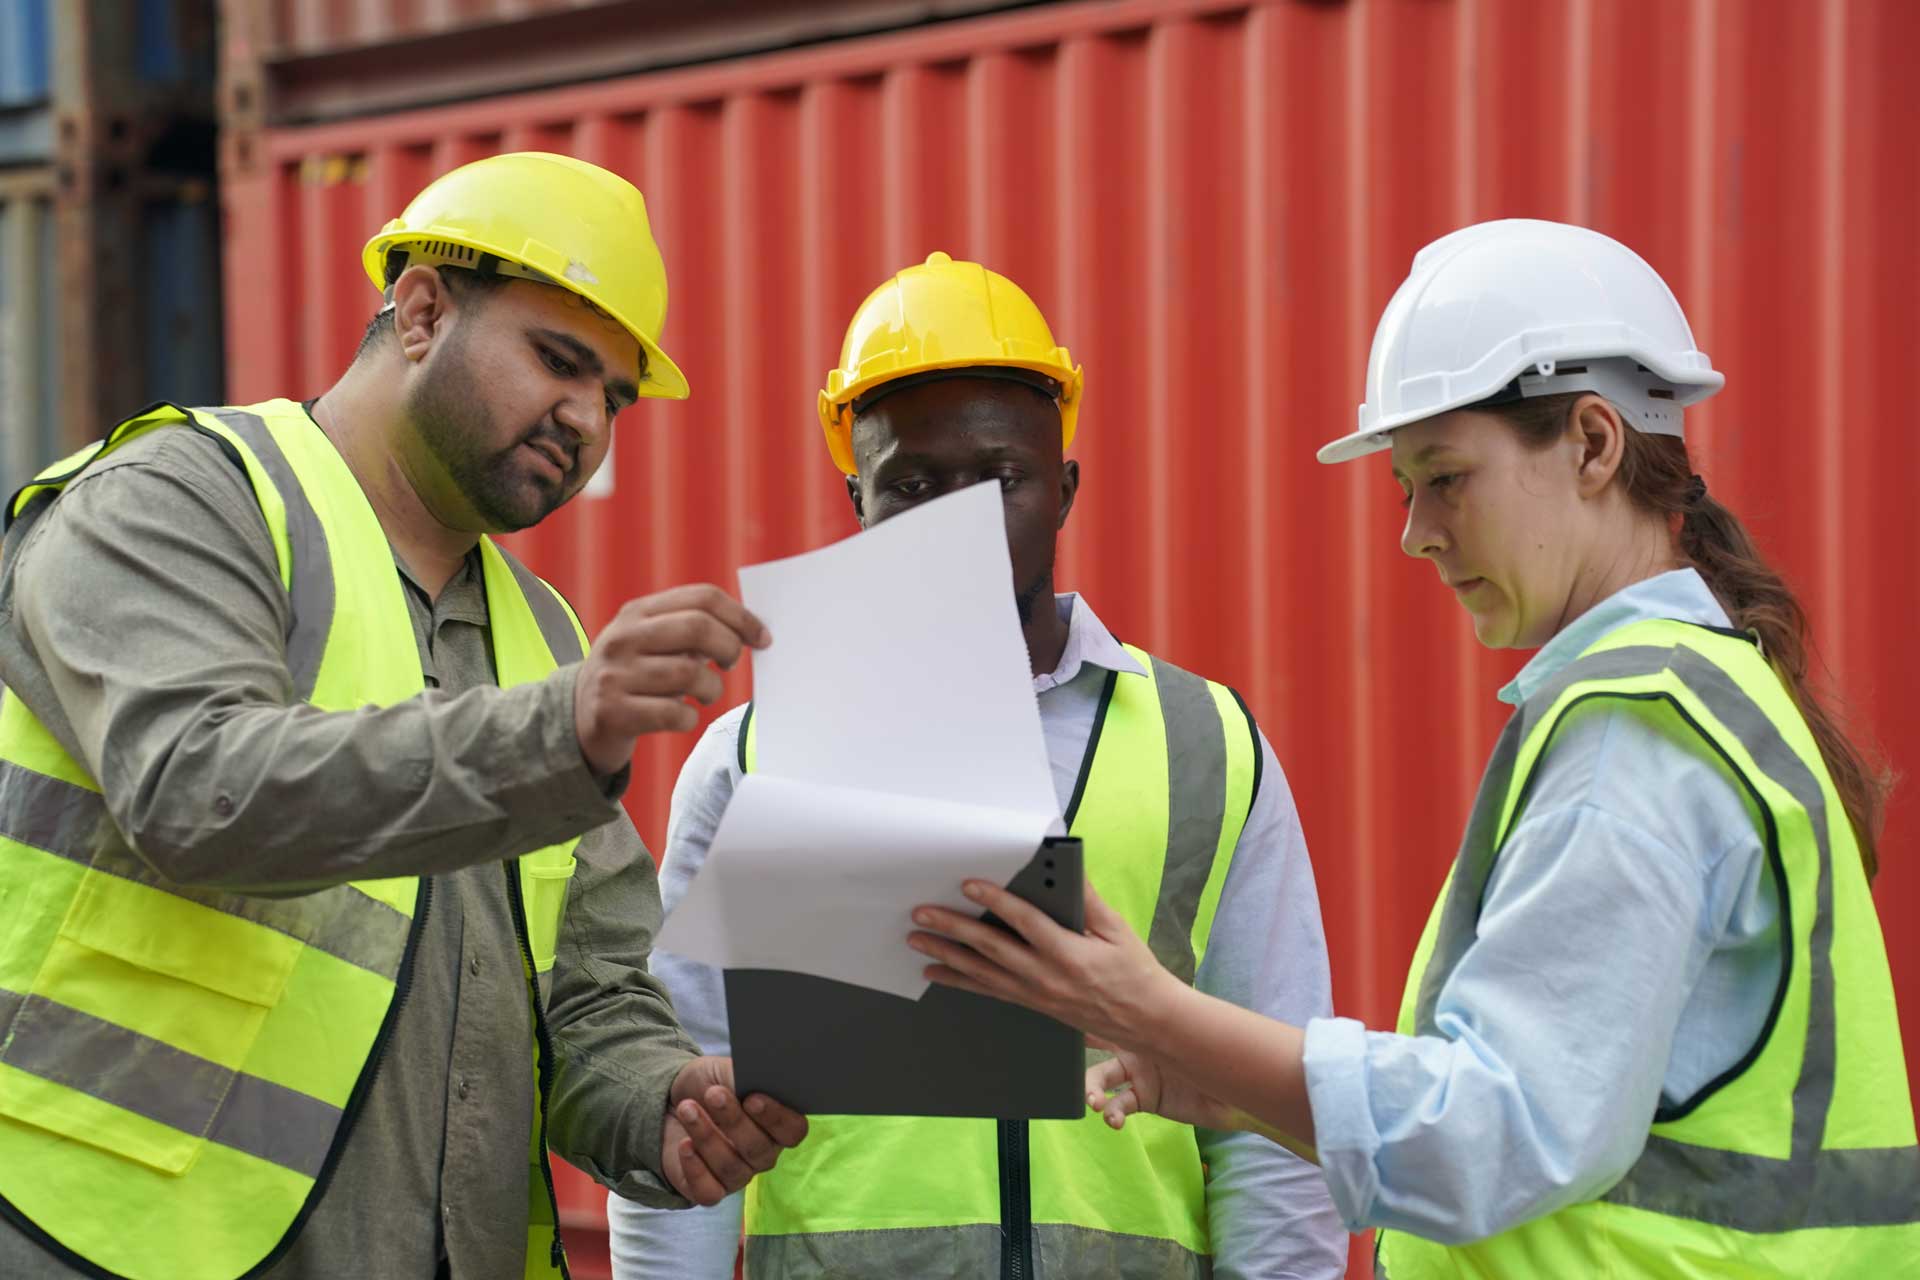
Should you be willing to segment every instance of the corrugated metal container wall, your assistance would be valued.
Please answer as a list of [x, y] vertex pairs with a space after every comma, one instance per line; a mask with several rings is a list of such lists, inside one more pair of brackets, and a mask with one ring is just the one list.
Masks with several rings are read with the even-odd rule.
[[220, 310], [220, 209], [208, 183], [171, 183], [141, 205], [137, 259], [139, 319], [144, 361], [133, 404], [123, 406], [129, 412], [156, 398], [179, 398], [182, 402], [209, 403], [223, 395], [223, 345]]
[[13, 0], [0, 6], [0, 166], [44, 161], [52, 150], [51, 116], [47, 104], [51, 91], [52, 28], [49, 22], [48, 0]]
[[[597, 627], [624, 597], [817, 545], [854, 527], [812, 417], [813, 396], [853, 306], [887, 272], [937, 249], [987, 260], [1033, 292], [1090, 375], [1079, 444], [1086, 480], [1063, 546], [1060, 583], [1087, 591], [1118, 633], [1243, 689], [1287, 766], [1314, 853], [1341, 1010], [1386, 1024], [1424, 915], [1447, 867], [1501, 709], [1492, 694], [1520, 659], [1482, 651], [1429, 568], [1399, 555], [1397, 492], [1381, 465], [1319, 469], [1312, 449], [1350, 426], [1373, 323], [1418, 246], [1452, 227], [1491, 216], [1532, 215], [1587, 223], [1632, 243], [1673, 283], [1729, 390], [1688, 418], [1703, 470], [1800, 588], [1856, 720], [1910, 773], [1920, 766], [1920, 672], [1906, 659], [1920, 509], [1903, 491], [1920, 458], [1903, 410], [1920, 269], [1913, 135], [1920, 95], [1906, 52], [1920, 44], [1920, 8], [1898, 0], [1823, 5], [1507, 0], [1240, 3], [1128, 0], [1053, 6], [781, 56], [261, 137], [229, 172], [229, 277], [230, 371], [237, 397], [318, 393], [344, 364], [376, 302], [356, 263], [360, 243], [438, 170], [504, 148], [565, 150], [616, 168], [645, 189], [675, 284], [666, 342], [696, 388], [689, 404], [645, 404], [622, 425], [611, 487], [521, 541]], [[1893, 804], [1878, 894], [1890, 925], [1919, 888], [1911, 785]], [[679, 737], [642, 747], [630, 809], [658, 850], [674, 771], [691, 742]], [[1920, 933], [1889, 929], [1912, 1061], [1920, 1066]]]
[[42, 170], [0, 171], [0, 494], [6, 494], [60, 454], [59, 368], [49, 320], [58, 306], [52, 173]]
[[290, 124], [363, 116], [700, 62], [827, 39], [906, 27], [967, 13], [1022, 6], [1037, 0], [741, 0], [706, 5], [644, 0], [361, 0], [351, 5], [277, 0], [220, 0], [227, 57], [226, 89], [231, 117], [260, 117], [255, 123]]

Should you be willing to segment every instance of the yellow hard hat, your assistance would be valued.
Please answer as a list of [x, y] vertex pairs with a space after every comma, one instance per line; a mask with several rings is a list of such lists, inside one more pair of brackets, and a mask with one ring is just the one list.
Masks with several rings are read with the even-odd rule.
[[857, 473], [850, 442], [854, 401], [882, 384], [924, 372], [981, 366], [1028, 370], [1056, 381], [1064, 449], [1073, 439], [1083, 384], [1082, 372], [1064, 347], [1056, 345], [1046, 319], [1027, 294], [1009, 279], [974, 262], [956, 262], [943, 252], [934, 252], [922, 264], [903, 269], [872, 292], [857, 310], [845, 336], [839, 367], [830, 370], [818, 400], [818, 412], [834, 462], [848, 475]]
[[519, 152], [494, 156], [461, 166], [435, 180], [364, 246], [362, 263], [376, 287], [385, 291], [385, 263], [390, 250], [407, 249], [412, 261], [476, 268], [490, 254], [495, 271], [565, 288], [597, 306], [631, 334], [646, 354], [639, 381], [639, 395], [683, 400], [690, 393], [685, 376], [657, 344], [668, 304], [663, 260], [652, 235], [641, 193], [622, 177], [590, 163], [547, 152]]

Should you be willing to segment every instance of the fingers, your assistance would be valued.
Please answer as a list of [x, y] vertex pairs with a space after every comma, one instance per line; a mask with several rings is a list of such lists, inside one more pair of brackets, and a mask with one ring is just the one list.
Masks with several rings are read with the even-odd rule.
[[701, 1159], [679, 1120], [671, 1112], [667, 1115], [663, 1131], [662, 1170], [673, 1189], [690, 1202], [704, 1206], [716, 1205], [725, 1198], [726, 1190]]
[[1037, 907], [1000, 886], [984, 880], [969, 880], [962, 887], [967, 896], [992, 913], [1034, 947], [1044, 947], [1064, 936], [1071, 936], [1069, 931], [1062, 928]]
[[1100, 1112], [1108, 1126], [1118, 1131], [1123, 1128], [1126, 1116], [1141, 1111], [1140, 1099], [1132, 1081], [1128, 1064], [1115, 1057], [1088, 1068], [1086, 1075], [1086, 1098], [1089, 1109]]
[[770, 634], [762, 621], [732, 596], [711, 583], [675, 587], [631, 602], [629, 607], [645, 615], [656, 616], [690, 611], [709, 615], [734, 634], [740, 642], [758, 648], [764, 648], [771, 640]]
[[684, 610], [661, 614], [643, 613], [638, 602], [629, 602], [602, 633], [594, 648], [613, 662], [626, 663], [645, 655], [685, 654], [711, 661], [723, 668], [732, 668], [742, 653], [746, 643], [734, 629], [710, 613], [697, 610]]
[[[937, 906], [928, 905], [916, 908], [912, 917], [916, 924], [961, 944], [1013, 972], [1023, 973], [1036, 963], [1035, 949], [1019, 937], [983, 920]], [[1053, 928], [1051, 921], [1029, 905], [1002, 890], [994, 889], [993, 908], [996, 916], [1004, 903], [1015, 903]], [[977, 896], [969, 892], [984, 905], [988, 905], [989, 896]], [[970, 882], [966, 883], [969, 890], [983, 882]]]
[[923, 976], [935, 983], [979, 995], [998, 998], [996, 992], [982, 986], [958, 971], [947, 966], [938, 964], [926, 966], [923, 970]]
[[754, 1173], [763, 1172], [773, 1167], [782, 1148], [762, 1126], [745, 1112], [740, 1101], [728, 1088], [716, 1085], [708, 1088], [701, 1097], [706, 1115], [745, 1165]]
[[607, 687], [610, 691], [632, 697], [691, 698], [706, 706], [719, 699], [724, 690], [722, 676], [707, 661], [685, 654], [635, 656], [608, 666]]
[[1097, 1109], [1102, 1106], [1110, 1093], [1127, 1086], [1131, 1074], [1127, 1065], [1116, 1056], [1096, 1064], [1086, 1069], [1086, 1087], [1090, 1103]]
[[[743, 1157], [707, 1110], [691, 1099], [676, 1105], [674, 1116], [686, 1130], [694, 1155], [720, 1186], [724, 1195], [743, 1188], [757, 1170]], [[766, 1167], [772, 1167], [770, 1157]]]
[[805, 1139], [809, 1131], [809, 1123], [804, 1115], [763, 1094], [752, 1094], [745, 1099], [743, 1105], [749, 1116], [782, 1148], [793, 1148]]
[[1036, 959], [1032, 951], [992, 927], [933, 909], [920, 909], [914, 918], [941, 932], [910, 932], [908, 942], [913, 948], [980, 985], [996, 990], [1021, 984], [1021, 980], [1036, 982], [1042, 975], [1035, 969]]

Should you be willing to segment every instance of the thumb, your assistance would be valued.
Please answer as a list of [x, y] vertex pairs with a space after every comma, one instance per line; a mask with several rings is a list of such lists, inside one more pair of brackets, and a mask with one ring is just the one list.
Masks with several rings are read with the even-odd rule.
[[699, 1101], [706, 1088], [717, 1084], [731, 1091], [735, 1088], [733, 1066], [731, 1057], [701, 1056], [689, 1060], [675, 1078], [670, 1094], [670, 1100], [675, 1103], [689, 1098]]

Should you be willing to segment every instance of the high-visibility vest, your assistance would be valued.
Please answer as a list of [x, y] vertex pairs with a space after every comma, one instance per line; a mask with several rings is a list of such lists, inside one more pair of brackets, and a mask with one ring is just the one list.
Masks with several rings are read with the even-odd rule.
[[[745, 1197], [746, 1269], [752, 1280], [824, 1280], [828, 1278], [1004, 1275], [1003, 1258], [1021, 1275], [1126, 1278], [1203, 1277], [1211, 1270], [1204, 1172], [1193, 1128], [1155, 1116], [1136, 1116], [1118, 1133], [1091, 1112], [1077, 1121], [811, 1116], [809, 1138], [749, 1184]], [[1128, 646], [1146, 674], [1109, 673], [1067, 819], [1071, 834], [1082, 838], [1087, 879], [1150, 945], [1165, 966], [1190, 983], [1204, 957], [1222, 888], [1259, 781], [1261, 753], [1252, 719], [1234, 692]], [[741, 766], [751, 770], [755, 735], [751, 711], [741, 730]]]
[[1850, 823], [1810, 731], [1780, 679], [1747, 636], [1666, 620], [1633, 623], [1606, 635], [1516, 711], [1494, 750], [1460, 853], [1416, 951], [1398, 1022], [1402, 1034], [1435, 1034], [1434, 1008], [1448, 976], [1472, 944], [1484, 887], [1558, 726], [1573, 708], [1598, 699], [1665, 703], [1693, 730], [1698, 751], [1724, 761], [1752, 806], [1780, 892], [1784, 963], [1774, 1008], [1758, 1043], [1739, 1062], [1693, 1095], [1658, 1109], [1643, 1153], [1622, 1179], [1598, 1199], [1562, 1209], [1477, 1243], [1449, 1248], [1402, 1232], [1382, 1232], [1375, 1269], [1394, 1280], [1436, 1277], [1596, 1277], [1697, 1278], [1920, 1275], [1920, 1154], [1882, 935]]
[[[234, 1280], [283, 1254], [321, 1194], [358, 1114], [406, 991], [415, 943], [430, 910], [430, 882], [411, 877], [364, 881], [296, 897], [256, 897], [168, 883], [114, 832], [100, 786], [10, 691], [0, 701], [0, 1196], [8, 1216], [67, 1260], [132, 1280]], [[151, 430], [196, 430], [214, 439], [245, 472], [270, 530], [292, 618], [285, 651], [298, 698], [329, 711], [396, 703], [424, 691], [417, 644], [389, 543], [365, 495], [335, 448], [298, 403], [278, 400], [240, 409], [151, 408], [36, 478], [8, 506], [9, 523], [34, 521], [87, 466]], [[526, 1276], [565, 1275], [543, 1136], [549, 1062], [542, 1001], [574, 862], [573, 841], [528, 853], [503, 873], [522, 936], [537, 1071]], [[585, 633], [558, 594], [484, 537], [480, 543], [492, 649], [501, 686], [538, 680], [584, 653]]]

